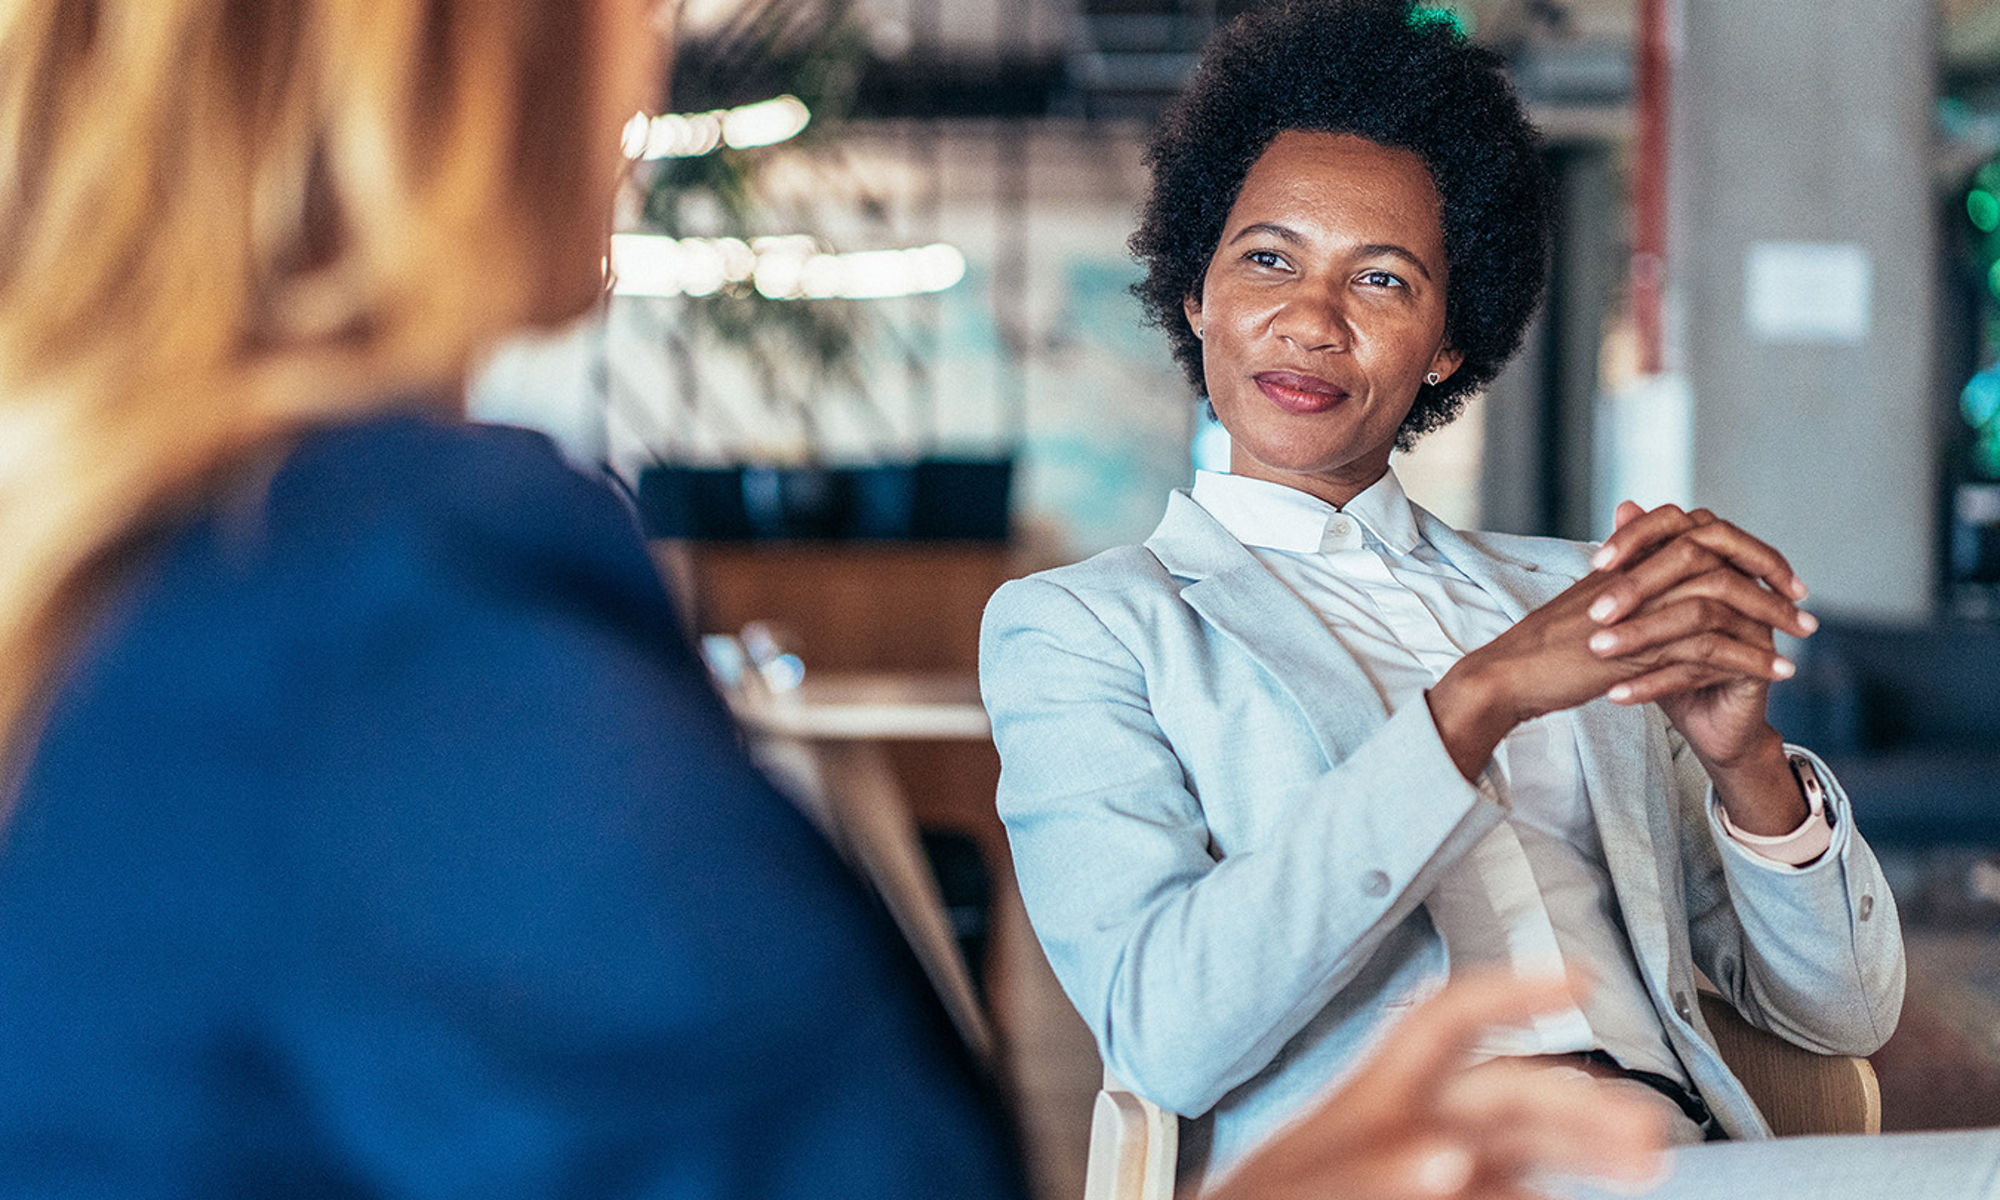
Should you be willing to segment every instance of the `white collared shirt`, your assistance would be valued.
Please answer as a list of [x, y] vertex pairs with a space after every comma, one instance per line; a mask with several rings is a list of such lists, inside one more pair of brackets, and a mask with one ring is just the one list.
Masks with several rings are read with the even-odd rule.
[[[1425, 904], [1446, 945], [1454, 971], [1480, 964], [1506, 965], [1522, 976], [1559, 976], [1568, 964], [1585, 964], [1596, 984], [1582, 1004], [1538, 1018], [1531, 1027], [1493, 1039], [1480, 1048], [1488, 1054], [1533, 1055], [1602, 1048], [1625, 1066], [1688, 1081], [1646, 992], [1625, 932], [1586, 793], [1571, 714], [1564, 712], [1523, 723], [1505, 737], [1481, 780], [1481, 790], [1507, 809], [1507, 817], [1447, 872]], [[1268, 481], [1198, 471], [1192, 497], [1313, 610], [1373, 681], [1389, 711], [1417, 702], [1459, 658], [1496, 637], [1513, 623], [1495, 599], [1451, 564], [1422, 537], [1411, 506], [1392, 471], [1339, 509], [1305, 493]]]

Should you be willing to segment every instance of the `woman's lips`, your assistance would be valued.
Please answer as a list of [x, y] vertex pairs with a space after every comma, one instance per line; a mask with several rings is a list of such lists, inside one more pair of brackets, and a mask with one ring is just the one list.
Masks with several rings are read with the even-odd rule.
[[1262, 393], [1277, 406], [1289, 412], [1303, 414], [1323, 412], [1336, 406], [1348, 397], [1347, 391], [1319, 377], [1297, 372], [1280, 370], [1263, 372], [1252, 377]]

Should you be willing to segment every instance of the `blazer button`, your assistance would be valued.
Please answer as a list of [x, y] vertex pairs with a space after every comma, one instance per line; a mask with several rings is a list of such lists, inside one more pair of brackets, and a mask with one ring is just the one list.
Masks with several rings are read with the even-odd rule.
[[1390, 888], [1390, 881], [1387, 875], [1381, 871], [1371, 870], [1362, 877], [1362, 890], [1365, 895], [1372, 898], [1379, 898], [1387, 895]]
[[1870, 919], [1874, 905], [1873, 894], [1864, 894], [1859, 901], [1858, 910], [1858, 919], [1864, 922]]
[[1692, 1009], [1686, 991], [1675, 992], [1674, 999], [1674, 1008], [1677, 1015], [1681, 1020], [1692, 1023]]

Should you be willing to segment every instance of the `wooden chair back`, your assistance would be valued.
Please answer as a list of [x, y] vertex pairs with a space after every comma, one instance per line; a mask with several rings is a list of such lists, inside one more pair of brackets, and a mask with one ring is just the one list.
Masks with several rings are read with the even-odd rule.
[[1721, 996], [1703, 990], [1699, 995], [1703, 1014], [1722, 1057], [1742, 1083], [1777, 1136], [1801, 1136], [1819, 1134], [1879, 1134], [1881, 1130], [1880, 1085], [1867, 1058], [1815, 1054], [1749, 1024]]
[[1178, 1117], [1129, 1090], [1107, 1069], [1094, 1105], [1085, 1186], [1085, 1200], [1173, 1200], [1178, 1154]]

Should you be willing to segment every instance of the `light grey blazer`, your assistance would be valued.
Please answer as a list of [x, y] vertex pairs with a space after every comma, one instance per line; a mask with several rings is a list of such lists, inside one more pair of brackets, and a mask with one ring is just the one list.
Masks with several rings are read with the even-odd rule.
[[[1441, 874], [1503, 817], [1456, 771], [1422, 703], [1390, 714], [1368, 676], [1312, 611], [1181, 490], [1151, 540], [1004, 585], [989, 602], [982, 631], [981, 682], [1003, 765], [998, 797], [1027, 909], [1062, 986], [1094, 1032], [1107, 1066], [1137, 1092], [1186, 1117], [1187, 1169], [1222, 1168], [1317, 1095], [1355, 1059], [1387, 1017], [1438, 987], [1448, 970], [1446, 948], [1421, 905]], [[1869, 1054], [1894, 1031], [1904, 992], [1904, 958], [1894, 903], [1872, 852], [1852, 829], [1846, 797], [1824, 770], [1839, 827], [1832, 852], [1798, 873], [1774, 872], [1719, 844], [1707, 776], [1656, 706], [1620, 707], [1599, 700], [1577, 710], [1578, 743], [1588, 794], [1637, 964], [1672, 1046], [1731, 1137], [1768, 1137], [1765, 1121], [1715, 1051], [1694, 996], [1697, 966], [1751, 1022], [1816, 1052]], [[1429, 543], [1519, 619], [1587, 574], [1590, 546], [1550, 539], [1460, 533], [1418, 508], [1418, 525]]]

